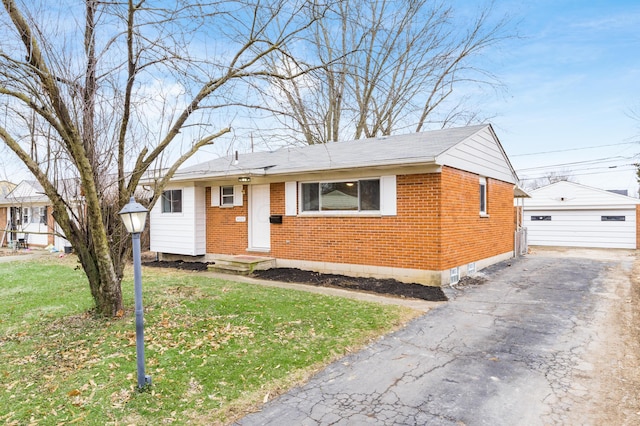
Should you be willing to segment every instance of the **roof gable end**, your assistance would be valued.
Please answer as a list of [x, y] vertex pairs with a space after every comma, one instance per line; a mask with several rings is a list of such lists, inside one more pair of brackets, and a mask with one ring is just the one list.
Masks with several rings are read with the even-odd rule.
[[491, 125], [486, 125], [460, 142], [452, 146], [436, 158], [437, 164], [447, 165], [459, 169], [476, 173], [482, 176], [494, 178], [502, 181], [516, 184], [518, 181], [518, 177], [493, 129]]
[[554, 207], [565, 206], [568, 208], [572, 207], [605, 206], [631, 206], [640, 204], [640, 200], [638, 199], [596, 188], [591, 187], [573, 182], [565, 181], [561, 181], [537, 189], [530, 192], [532, 198], [526, 202], [526, 207]]

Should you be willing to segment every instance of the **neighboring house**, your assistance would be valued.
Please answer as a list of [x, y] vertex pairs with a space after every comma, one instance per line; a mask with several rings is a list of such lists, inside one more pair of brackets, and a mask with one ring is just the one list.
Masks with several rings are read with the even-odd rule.
[[394, 278], [402, 281], [438, 285], [456, 282], [458, 278], [514, 255], [514, 192], [517, 177], [491, 125], [480, 125], [460, 128], [302, 147], [286, 147], [273, 152], [261, 152], [221, 158], [179, 170], [150, 214], [151, 250], [168, 259], [176, 255], [210, 261], [224, 255], [263, 256], [274, 258], [277, 267], [293, 267], [324, 272]]
[[31, 246], [38, 246], [43, 247], [54, 243], [53, 230], [54, 222], [52, 217], [50, 204], [40, 184], [36, 181], [25, 180], [13, 188], [2, 200], [2, 204], [7, 210], [8, 215], [4, 224], [7, 237], [3, 243], [7, 244], [17, 240], [26, 238], [27, 243]]
[[619, 194], [574, 183], [562, 181], [530, 191], [531, 199], [527, 200], [524, 206], [524, 225], [528, 228], [529, 245], [616, 248], [636, 249], [638, 245], [639, 224], [638, 219], [640, 200]]
[[[19, 240], [25, 240], [29, 247], [45, 247], [51, 245], [62, 251], [64, 247], [69, 246], [69, 242], [61, 236], [62, 232], [53, 218], [51, 204], [41, 185], [36, 180], [24, 180], [12, 188], [4, 198], [0, 198], [0, 208], [4, 208], [7, 215], [3, 222], [3, 233], [5, 237], [1, 244], [8, 245]], [[2, 219], [2, 214], [0, 210], [0, 219]]]

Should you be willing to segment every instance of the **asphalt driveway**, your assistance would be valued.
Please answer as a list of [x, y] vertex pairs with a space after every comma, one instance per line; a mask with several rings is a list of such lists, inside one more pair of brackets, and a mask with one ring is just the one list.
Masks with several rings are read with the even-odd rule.
[[593, 424], [597, 423], [583, 410], [594, 393], [584, 385], [584, 379], [593, 369], [593, 344], [603, 332], [603, 321], [612, 302], [617, 303], [615, 293], [618, 286], [629, 286], [629, 276], [636, 255], [633, 251], [577, 251], [543, 251], [484, 270], [488, 282], [450, 291], [451, 300], [411, 322], [408, 326], [329, 366], [304, 385], [268, 402], [261, 410], [238, 421], [238, 425], [512, 425]]

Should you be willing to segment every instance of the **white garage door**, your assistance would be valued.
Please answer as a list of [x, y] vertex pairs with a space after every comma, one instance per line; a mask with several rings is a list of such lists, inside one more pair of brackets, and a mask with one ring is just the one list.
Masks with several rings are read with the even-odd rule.
[[636, 217], [635, 210], [567, 210], [563, 211], [541, 210], [530, 210], [525, 211], [524, 225], [528, 228], [529, 245], [554, 246], [592, 247], [613, 248], [636, 249]]

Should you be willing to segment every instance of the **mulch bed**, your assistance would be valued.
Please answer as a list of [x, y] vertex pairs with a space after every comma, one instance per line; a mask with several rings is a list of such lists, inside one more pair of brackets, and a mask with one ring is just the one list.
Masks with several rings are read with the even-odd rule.
[[392, 279], [383, 279], [364, 277], [355, 277], [333, 274], [325, 274], [311, 271], [307, 271], [294, 268], [273, 268], [273, 269], [254, 271], [253, 276], [257, 278], [286, 282], [293, 282], [326, 287], [332, 287], [353, 290], [365, 291], [408, 298], [413, 298], [431, 301], [446, 301], [448, 300], [440, 287], [429, 286], [412, 283], [405, 283]]
[[[355, 277], [333, 274], [326, 274], [294, 268], [274, 268], [267, 270], [257, 270], [250, 276], [267, 280], [306, 284], [324, 287], [330, 287], [371, 292], [379, 294], [395, 296], [405, 298], [412, 298], [430, 301], [444, 301], [448, 300], [440, 287], [429, 286], [418, 284], [403, 283], [394, 279], [382, 279], [363, 277]], [[145, 266], [154, 267], [173, 268], [192, 271], [206, 271], [209, 263], [197, 262], [171, 261], [151, 261], [143, 263]]]
[[179, 260], [177, 261], [155, 261], [143, 262], [143, 266], [154, 267], [169, 268], [173, 268], [182, 270], [197, 271], [206, 271], [207, 269], [208, 263], [200, 262], [187, 262]]

